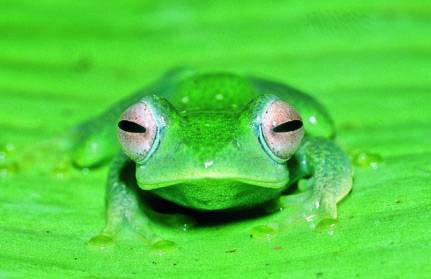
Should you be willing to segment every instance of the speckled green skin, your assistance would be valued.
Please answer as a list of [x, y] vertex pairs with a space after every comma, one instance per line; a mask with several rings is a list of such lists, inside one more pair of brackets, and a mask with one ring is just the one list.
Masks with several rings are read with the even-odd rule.
[[[139, 194], [148, 192], [185, 207], [201, 210], [218, 210], [250, 208], [281, 197], [280, 202], [286, 201], [282, 193], [300, 178], [311, 177], [308, 190], [292, 198], [304, 207], [305, 216], [318, 216], [317, 221], [327, 217], [336, 218], [336, 203], [348, 193], [352, 184], [352, 171], [348, 158], [331, 140], [335, 133], [333, 122], [323, 107], [312, 98], [297, 90], [275, 82], [223, 73], [198, 74], [188, 70], [175, 70], [168, 73], [157, 82], [127, 99], [113, 106], [100, 116], [78, 127], [71, 135], [72, 157], [75, 164], [81, 167], [97, 166], [109, 160], [118, 153], [111, 168], [107, 189], [107, 223], [101, 235], [109, 238], [115, 235], [125, 221], [148, 238], [152, 234], [148, 228], [147, 209], [142, 210]], [[294, 156], [287, 163], [274, 161], [258, 140], [257, 116], [271, 98], [286, 101], [298, 110], [304, 122], [305, 138]], [[158, 137], [159, 145], [141, 162], [133, 163], [121, 152], [115, 136], [117, 120], [124, 109], [144, 98], [166, 122], [166, 126]], [[131, 176], [134, 169], [136, 180]]]

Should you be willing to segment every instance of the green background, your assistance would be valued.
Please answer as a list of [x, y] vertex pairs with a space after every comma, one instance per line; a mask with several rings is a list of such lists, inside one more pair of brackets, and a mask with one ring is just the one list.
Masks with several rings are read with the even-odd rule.
[[[78, 278], [130, 278], [146, 275], [165, 277], [254, 277], [258, 278], [371, 277], [387, 278], [431, 276], [431, 160], [431, 3], [427, 1], [240, 1], [107, 1], [1, 0], [0, 8], [0, 179], [0, 279], [48, 275]], [[254, 225], [264, 225], [283, 214], [191, 229], [184, 231], [179, 226], [155, 224], [156, 229], [179, 245], [177, 249], [166, 253], [154, 251], [133, 236], [126, 236], [110, 249], [101, 251], [85, 246], [86, 241], [100, 230], [103, 224], [104, 186], [107, 168], [86, 172], [72, 169], [63, 155], [48, 142], [76, 124], [102, 111], [111, 104], [160, 76], [167, 69], [180, 64], [205, 69], [217, 69], [252, 74], [285, 82], [309, 92], [322, 102], [333, 115], [339, 132], [337, 142], [350, 153], [367, 152], [383, 158], [377, 167], [356, 167], [354, 190], [339, 206], [339, 219], [334, 228], [315, 232], [299, 227], [277, 233], [270, 240], [249, 238], [250, 230]]]

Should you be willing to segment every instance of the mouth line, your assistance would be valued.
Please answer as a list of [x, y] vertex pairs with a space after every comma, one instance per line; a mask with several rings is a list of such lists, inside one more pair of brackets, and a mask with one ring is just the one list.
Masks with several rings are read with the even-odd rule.
[[274, 189], [280, 189], [288, 184], [289, 179], [284, 179], [275, 181], [265, 180], [250, 179], [242, 178], [233, 178], [225, 177], [221, 178], [205, 177], [195, 177], [197, 178], [192, 178], [178, 179], [162, 181], [152, 181], [154, 182], [146, 181], [140, 181], [138, 178], [138, 183], [142, 189], [146, 190], [150, 190], [169, 187], [181, 184], [190, 184], [199, 185], [199, 182], [210, 181], [216, 185], [218, 180], [221, 186], [225, 181], [231, 182], [234, 184], [243, 184], [251, 186]]

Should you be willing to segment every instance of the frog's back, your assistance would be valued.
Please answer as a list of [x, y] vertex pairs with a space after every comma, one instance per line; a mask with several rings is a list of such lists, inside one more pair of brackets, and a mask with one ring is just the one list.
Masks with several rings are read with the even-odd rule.
[[274, 95], [278, 97], [282, 100], [294, 106], [300, 113], [304, 122], [306, 134], [310, 136], [319, 136], [327, 138], [332, 138], [335, 134], [335, 130], [333, 122], [329, 114], [323, 106], [312, 97], [292, 87], [279, 83], [252, 77], [242, 76], [229, 73], [211, 73], [209, 74], [198, 74], [190, 75], [180, 80], [176, 85], [174, 89], [161, 92], [160, 96], [165, 97], [179, 111], [183, 113], [198, 111], [221, 111], [227, 113], [238, 113], [244, 110], [249, 103], [259, 95], [266, 94]]
[[259, 94], [252, 84], [248, 79], [237, 75], [226, 73], [213, 73], [209, 74], [197, 74], [186, 78], [180, 81], [176, 86], [174, 90], [162, 92], [161, 97], [166, 98], [179, 112], [198, 111], [222, 111], [232, 113], [239, 112], [252, 100]]

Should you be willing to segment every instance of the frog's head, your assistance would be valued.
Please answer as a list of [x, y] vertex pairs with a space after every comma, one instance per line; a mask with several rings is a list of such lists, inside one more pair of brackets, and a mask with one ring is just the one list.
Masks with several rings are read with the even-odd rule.
[[165, 99], [154, 96], [146, 97], [126, 110], [121, 117], [118, 126], [118, 136], [124, 152], [136, 163], [136, 176], [138, 184], [143, 190], [150, 190], [167, 199], [186, 206], [202, 209], [220, 209], [232, 207], [246, 207], [252, 203], [263, 202], [280, 193], [289, 182], [289, 171], [286, 163], [299, 147], [304, 134], [303, 126], [300, 116], [292, 106], [271, 95], [263, 95], [257, 97], [239, 112], [213, 111], [190, 111], [186, 113], [180, 113]]

